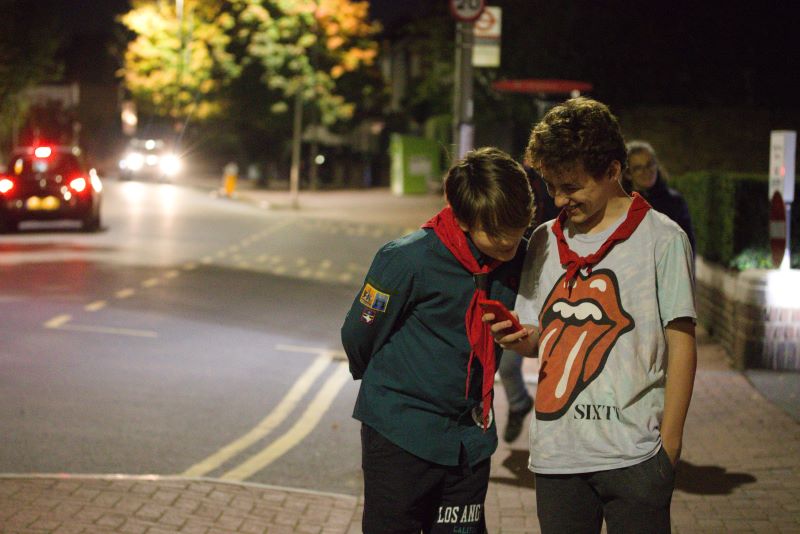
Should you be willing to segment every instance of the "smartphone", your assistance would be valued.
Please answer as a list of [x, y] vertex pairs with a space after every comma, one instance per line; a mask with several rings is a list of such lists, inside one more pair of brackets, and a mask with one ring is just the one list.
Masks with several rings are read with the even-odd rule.
[[479, 300], [478, 303], [484, 313], [493, 313], [495, 316], [495, 322], [509, 320], [512, 322], [511, 328], [515, 332], [523, 329], [523, 327], [516, 317], [514, 316], [502, 302], [495, 300]]

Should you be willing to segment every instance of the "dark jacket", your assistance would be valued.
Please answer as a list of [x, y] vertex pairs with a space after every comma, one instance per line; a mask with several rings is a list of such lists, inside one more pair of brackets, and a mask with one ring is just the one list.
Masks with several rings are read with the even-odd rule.
[[[666, 215], [680, 226], [688, 236], [693, 252], [695, 251], [695, 239], [690, 215], [687, 203], [679, 192], [673, 188], [669, 188], [659, 172], [655, 184], [648, 190], [639, 192], [655, 210], [660, 212]], [[630, 182], [626, 180], [624, 183], [626, 191], [630, 193], [632, 186]]]
[[[472, 360], [469, 394], [465, 395], [470, 348], [465, 327], [465, 315], [475, 289], [472, 275], [464, 269], [431, 229], [423, 229], [385, 245], [377, 254], [368, 273], [364, 287], [356, 297], [342, 327], [341, 336], [353, 376], [362, 380], [353, 416], [374, 429], [396, 445], [421, 458], [442, 465], [458, 465], [462, 448], [470, 465], [489, 457], [497, 447], [495, 424], [485, 431], [473, 415], [480, 405], [482, 369], [477, 359]], [[514, 260], [497, 266], [489, 275], [488, 297], [502, 301], [511, 309], [514, 305], [525, 247], [523, 242]], [[481, 255], [470, 241], [473, 254], [481, 262]], [[500, 350], [495, 351], [499, 363]]]

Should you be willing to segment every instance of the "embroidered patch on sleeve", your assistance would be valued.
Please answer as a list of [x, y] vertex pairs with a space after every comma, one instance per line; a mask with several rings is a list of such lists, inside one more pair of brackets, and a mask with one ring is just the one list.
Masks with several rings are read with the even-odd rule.
[[361, 321], [369, 325], [373, 323], [376, 317], [376, 312], [369, 308], [364, 308], [361, 313], [360, 318]]
[[360, 302], [364, 305], [373, 310], [381, 312], [385, 312], [387, 308], [390, 294], [379, 291], [368, 283], [366, 283], [361, 293]]

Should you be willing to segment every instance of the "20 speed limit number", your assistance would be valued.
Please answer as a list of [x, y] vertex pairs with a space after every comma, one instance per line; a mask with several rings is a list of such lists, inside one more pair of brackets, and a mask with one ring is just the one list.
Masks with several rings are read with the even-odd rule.
[[471, 22], [477, 19], [484, 10], [485, 4], [484, 0], [450, 0], [450, 9], [453, 16], [458, 20], [462, 22]]

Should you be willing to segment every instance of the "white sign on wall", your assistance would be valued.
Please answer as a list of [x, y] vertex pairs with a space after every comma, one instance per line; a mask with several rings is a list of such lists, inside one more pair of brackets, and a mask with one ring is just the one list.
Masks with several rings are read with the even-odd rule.
[[770, 148], [769, 189], [768, 194], [770, 200], [775, 192], [781, 193], [784, 202], [789, 203], [793, 202], [794, 193], [795, 173], [796, 131], [782, 130], [771, 131]]

